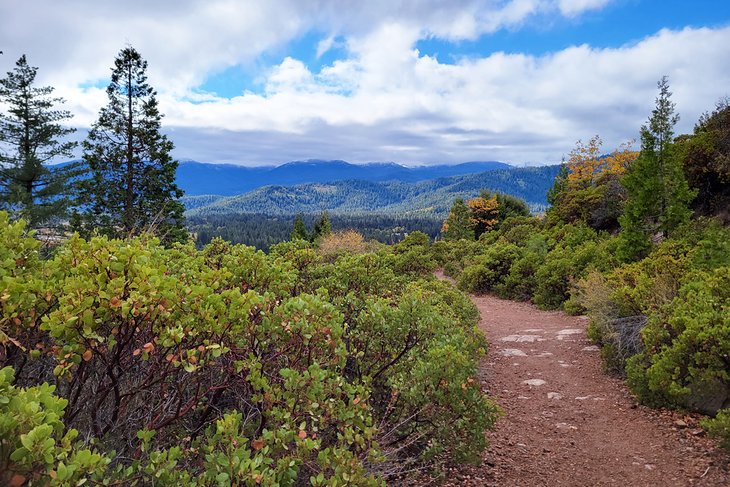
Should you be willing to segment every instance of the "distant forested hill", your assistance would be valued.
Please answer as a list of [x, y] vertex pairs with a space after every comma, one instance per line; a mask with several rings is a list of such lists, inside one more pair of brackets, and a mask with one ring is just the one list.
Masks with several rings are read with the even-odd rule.
[[396, 181], [377, 182], [362, 180], [352, 180], [304, 184], [288, 187], [281, 185], [265, 186], [237, 196], [186, 196], [183, 201], [188, 209], [188, 217], [212, 215], [251, 213], [270, 215], [314, 214], [326, 210], [335, 215], [362, 215], [374, 212], [383, 215], [445, 217], [455, 198], [470, 198], [475, 196], [483, 189], [498, 191], [516, 196], [527, 201], [533, 211], [538, 212], [544, 210], [547, 204], [547, 194], [559, 170], [559, 165], [492, 170], [475, 174], [445, 177], [416, 182]]
[[[294, 216], [277, 216], [253, 214], [225, 214], [193, 217], [187, 219], [188, 228], [195, 235], [197, 244], [201, 246], [208, 244], [215, 237], [220, 237], [229, 242], [254, 246], [266, 252], [272, 244], [289, 240], [293, 229]], [[416, 230], [426, 233], [429, 237], [434, 238], [439, 235], [443, 220], [432, 217], [403, 217], [374, 214], [355, 216], [331, 215], [331, 224], [334, 231], [353, 229], [361, 233], [366, 240], [374, 240], [390, 244], [398, 242]], [[311, 232], [320, 215], [304, 215], [303, 219], [307, 229]]]
[[272, 185], [290, 186], [308, 183], [329, 182], [347, 180], [359, 180], [375, 182], [395, 180], [406, 182], [414, 182], [442, 177], [477, 173], [489, 170], [512, 168], [507, 164], [498, 161], [470, 162], [453, 165], [444, 165], [408, 167], [393, 163], [352, 164], [344, 161], [307, 160], [290, 162], [276, 167], [250, 167], [222, 164], [212, 164], [189, 161], [182, 161], [177, 169], [176, 181], [179, 187], [184, 190], [187, 196], [210, 195], [221, 195], [226, 196], [239, 195], [263, 186]]

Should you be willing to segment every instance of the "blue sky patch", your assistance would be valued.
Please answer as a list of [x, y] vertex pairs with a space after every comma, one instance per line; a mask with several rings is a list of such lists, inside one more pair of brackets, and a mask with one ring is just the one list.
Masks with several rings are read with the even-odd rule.
[[263, 87], [262, 81], [251, 67], [246, 67], [242, 65], [235, 65], [224, 70], [209, 77], [203, 85], [199, 87], [199, 91], [211, 93], [224, 98], [231, 98], [243, 95], [245, 91], [249, 91], [260, 92]]
[[310, 31], [282, 47], [263, 53], [252, 63], [248, 65], [239, 64], [228, 68], [211, 76], [199, 87], [199, 91], [210, 93], [229, 99], [249, 92], [263, 94], [265, 89], [264, 80], [265, 76], [272, 67], [280, 64], [287, 56], [304, 63], [312, 73], [317, 73], [324, 67], [333, 64], [336, 60], [345, 58], [346, 54], [345, 40], [341, 37], [335, 37], [331, 47], [319, 56], [317, 54], [319, 43], [330, 36], [318, 31]]
[[435, 57], [443, 64], [456, 64], [460, 59], [486, 57], [496, 52], [515, 53], [540, 56], [575, 46], [586, 44], [596, 48], [616, 48], [637, 42], [666, 28], [673, 30], [680, 30], [686, 27], [721, 27], [728, 24], [727, 19], [730, 14], [730, 0], [644, 0], [624, 0], [618, 3], [610, 4], [600, 11], [586, 13], [575, 19], [553, 16], [539, 16], [531, 19], [519, 29], [502, 29], [493, 34], [484, 35], [473, 41], [463, 41], [453, 42], [433, 37], [419, 41], [416, 46], [421, 55]]

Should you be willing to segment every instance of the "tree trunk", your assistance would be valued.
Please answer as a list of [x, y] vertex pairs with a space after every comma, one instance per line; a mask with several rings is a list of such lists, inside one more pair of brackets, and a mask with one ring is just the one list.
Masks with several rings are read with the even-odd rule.
[[133, 219], [134, 190], [134, 173], [133, 156], [134, 158], [133, 143], [133, 108], [132, 85], [132, 66], [130, 62], [127, 68], [127, 99], [128, 103], [127, 130], [127, 163], [125, 204], [124, 221], [124, 229], [125, 233], [130, 234], [133, 229], [134, 224]]

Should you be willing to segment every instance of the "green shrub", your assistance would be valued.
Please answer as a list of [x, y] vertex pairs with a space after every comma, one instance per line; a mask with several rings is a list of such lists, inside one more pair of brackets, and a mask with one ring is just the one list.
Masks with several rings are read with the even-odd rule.
[[447, 311], [454, 300], [445, 300], [438, 294], [414, 282], [395, 302], [385, 299], [371, 299], [353, 322], [350, 336], [352, 349], [361, 352], [354, 367], [359, 375], [372, 385], [372, 402], [376, 418], [384, 418], [379, 444], [392, 463], [409, 463], [400, 456], [390, 458], [392, 448], [397, 450], [407, 443], [411, 451], [418, 451], [423, 460], [444, 456], [457, 459], [476, 458], [486, 445], [477, 431], [482, 431], [494, 424], [496, 409], [482, 394], [475, 378], [476, 364], [472, 357], [483, 355], [486, 347], [483, 337], [476, 328], [472, 305], [463, 310]]
[[[0, 391], [1, 475], [73, 477], [77, 475], [119, 484], [192, 485], [266, 484], [287, 485], [381, 485], [387, 477], [412, 469], [438, 468], [442, 463], [477, 458], [486, 445], [484, 431], [493, 425], [498, 411], [481, 391], [474, 374], [487, 345], [476, 327], [479, 312], [465, 295], [431, 276], [435, 264], [423, 235], [415, 234], [398, 246], [378, 248], [376, 252], [344, 253], [325, 262], [307, 243], [277, 245], [269, 255], [217, 239], [200, 251], [188, 244], [166, 248], [148, 237], [125, 240], [71, 238], [47, 260], [38, 259], [37, 242], [26, 235], [22, 223], [10, 224], [0, 212], [0, 337], [2, 376]], [[19, 420], [28, 412], [41, 414], [31, 421]], [[74, 444], [73, 431], [90, 443]], [[25, 447], [29, 454], [13, 453]]]
[[446, 240], [438, 240], [431, 245], [430, 249], [430, 253], [431, 257], [437, 264], [437, 265], [442, 267], [447, 264], [451, 262], [452, 241]]
[[452, 262], [447, 262], [444, 266], [443, 270], [445, 275], [453, 278], [457, 278], [461, 274], [462, 270], [456, 263]]
[[14, 370], [10, 367], [5, 367], [0, 370], [0, 482], [4, 485], [20, 485], [28, 481], [32, 484], [75, 485], [83, 479], [101, 481], [111, 459], [94, 451], [81, 447], [77, 441], [78, 433], [75, 429], [66, 429], [62, 420], [68, 401], [55, 395], [55, 387], [46, 383], [27, 388], [14, 387]]
[[560, 308], [563, 302], [568, 298], [571, 281], [575, 271], [574, 264], [569, 251], [552, 251], [546, 258], [544, 262], [538, 269], [535, 276], [537, 284], [533, 297], [533, 302], [542, 309], [556, 309]]
[[565, 248], [574, 248], [579, 246], [588, 241], [595, 241], [598, 237], [598, 233], [593, 229], [584, 224], [560, 224], [555, 226], [546, 228], [546, 234], [551, 247], [553, 247], [559, 244]]
[[711, 418], [706, 419], [701, 422], [702, 427], [707, 430], [709, 435], [719, 440], [721, 447], [730, 450], [730, 409], [722, 409], [717, 414], [715, 418], [709, 419]]
[[459, 289], [469, 292], [479, 293], [488, 291], [491, 287], [491, 283], [495, 282], [498, 278], [492, 270], [481, 264], [472, 264], [463, 269], [457, 281]]
[[480, 314], [477, 308], [469, 297], [455, 288], [450, 283], [435, 279], [422, 279], [416, 282], [420, 288], [428, 292], [438, 300], [433, 303], [439, 308], [440, 312], [448, 316], [453, 314], [456, 319], [457, 326], [467, 329], [475, 327], [480, 319]]
[[534, 225], [526, 224], [521, 225], [515, 225], [505, 229], [501, 232], [505, 241], [521, 246], [525, 246], [530, 239], [535, 235], [535, 229]]
[[730, 265], [730, 228], [722, 226], [717, 220], [700, 220], [696, 225], [687, 229], [684, 238], [690, 248], [689, 253], [692, 267], [700, 269], [713, 269], [722, 266], [726, 266]]
[[485, 292], [491, 290], [505, 279], [514, 261], [520, 257], [521, 253], [520, 248], [513, 244], [503, 243], [498, 243], [488, 248], [474, 259], [474, 263], [465, 267], [458, 280], [458, 284], [461, 289], [472, 292]]
[[507, 299], [513, 299], [521, 301], [529, 301], [533, 296], [538, 284], [536, 275], [537, 271], [543, 263], [545, 258], [544, 254], [532, 251], [527, 251], [519, 258], [514, 261], [509, 270], [509, 274], [505, 277], [503, 282], [494, 287], [496, 292], [500, 297]]
[[[510, 216], [500, 223], [496, 232], [490, 232], [500, 236], [505, 236], [511, 233], [514, 228], [519, 228], [514, 235], [536, 234], [541, 232], [544, 226], [544, 222], [539, 217], [515, 216]], [[530, 228], [531, 232], [526, 232], [523, 228]], [[514, 241], [511, 243], [519, 243]]]
[[682, 287], [677, 298], [668, 306], [662, 307], [643, 331], [645, 350], [635, 358], [628, 373], [629, 382], [640, 397], [650, 403], [665, 400], [670, 404], [680, 405], [701, 411], [714, 413], [712, 403], [716, 401], [707, 395], [717, 393], [726, 395], [730, 389], [730, 372], [725, 358], [730, 356], [730, 314], [727, 309], [730, 302], [730, 267], [724, 266], [711, 271], [697, 271], [690, 276]]

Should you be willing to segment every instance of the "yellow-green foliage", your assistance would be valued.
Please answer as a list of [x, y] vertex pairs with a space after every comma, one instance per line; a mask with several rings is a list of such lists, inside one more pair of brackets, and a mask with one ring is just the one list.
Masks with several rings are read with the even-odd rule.
[[628, 371], [629, 383], [644, 401], [651, 403], [668, 403], [704, 410], [696, 397], [711, 387], [719, 392], [730, 390], [730, 370], [726, 359], [730, 354], [730, 266], [723, 266], [710, 271], [696, 271], [686, 278], [677, 298], [654, 314], [648, 326], [643, 330], [644, 351], [630, 360]]
[[[542, 308], [563, 308], [571, 312], [585, 312], [590, 316], [589, 336], [600, 345], [607, 368], [627, 375], [629, 384], [640, 400], [648, 404], [676, 406], [712, 413], [730, 403], [730, 370], [727, 359], [730, 353], [730, 230], [711, 220], [701, 220], [676, 232], [675, 236], [658, 244], [646, 258], [637, 262], [620, 265], [616, 257], [619, 238], [599, 233], [585, 225], [557, 224], [542, 225], [536, 220], [508, 220], [497, 230], [484, 233], [476, 243], [456, 242], [441, 242], [431, 248], [436, 260], [455, 277], [462, 289], [474, 292], [492, 291], [505, 298], [531, 300]], [[625, 317], [632, 317], [628, 322], [614, 321]], [[647, 323], [640, 334], [639, 327]]]
[[62, 419], [68, 401], [55, 395], [55, 386], [44, 383], [34, 387], [22, 388], [14, 386], [14, 370], [10, 367], [5, 367], [0, 370], [0, 482], [4, 485], [21, 485], [27, 481], [34, 485], [36, 481], [46, 485], [72, 486], [82, 479], [101, 480], [111, 459], [94, 451], [80, 447], [77, 430], [65, 429]]
[[[442, 265], [447, 274], [457, 279], [460, 289], [472, 292], [493, 292], [506, 299], [531, 300], [542, 308], [549, 309], [561, 308], [570, 297], [574, 284], [591, 269], [607, 270], [616, 264], [610, 250], [612, 239], [584, 225], [560, 225], [545, 227], [540, 220], [533, 218], [517, 217], [505, 220], [498, 230], [483, 233], [478, 242], [454, 241], [437, 242], [432, 248], [434, 259]], [[571, 301], [572, 310], [577, 313], [582, 309]]]
[[[579, 283], [574, 297], [586, 310], [591, 319], [589, 335], [602, 346], [607, 368], [622, 372], [629, 354], [637, 351], [623, 348], [620, 333], [610, 325], [611, 320], [623, 317], [641, 315], [648, 317], [648, 325], [644, 332], [642, 360], [635, 358], [630, 367], [631, 382], [637, 393], [647, 402], [658, 403], [675, 402], [660, 394], [669, 391], [662, 387], [655, 388], [655, 394], [648, 392], [646, 374], [648, 357], [663, 353], [668, 348], [678, 344], [675, 334], [666, 335], [671, 328], [667, 321], [672, 313], [677, 311], [678, 295], [691, 283], [706, 285], [711, 281], [710, 274], [729, 264], [730, 248], [730, 232], [713, 222], [702, 222], [686, 230], [684, 237], [662, 242], [647, 258], [635, 263], [622, 265], [605, 274], [593, 273]], [[687, 305], [687, 314], [696, 314], [701, 312], [700, 302]], [[652, 339], [657, 336], [664, 336], [664, 341], [656, 342]]]
[[701, 424], [708, 432], [710, 436], [716, 438], [720, 441], [720, 445], [725, 449], [730, 450], [730, 409], [723, 409], [718, 412], [715, 418], [702, 420]]
[[[397, 246], [361, 253], [346, 252], [325, 262], [307, 241], [279, 245], [267, 254], [216, 240], [200, 251], [187, 244], [164, 248], [156, 240], [143, 237], [125, 241], [71, 238], [49, 260], [39, 260], [36, 240], [24, 235], [23, 223], [10, 224], [0, 212], [0, 366], [4, 366], [0, 396], [0, 413], [3, 443], [0, 458], [6, 472], [54, 482], [80, 475], [118, 482], [163, 485], [298, 485], [377, 485], [400, 471], [478, 457], [485, 446], [484, 431], [494, 423], [497, 411], [480, 390], [475, 378], [477, 361], [487, 346], [475, 326], [478, 314], [468, 298], [430, 276], [435, 264], [429, 257], [428, 239], [416, 233]], [[32, 407], [33, 421], [22, 419], [26, 407]]]

